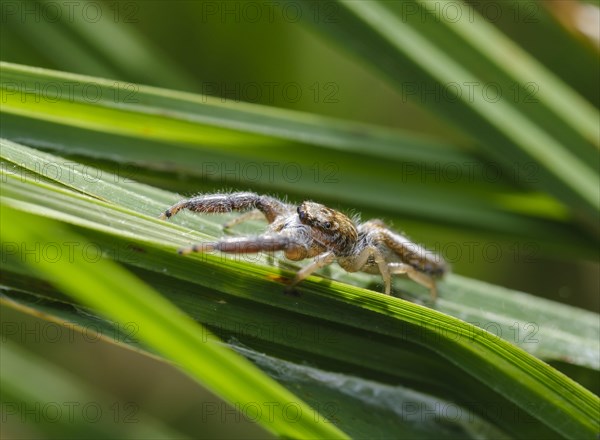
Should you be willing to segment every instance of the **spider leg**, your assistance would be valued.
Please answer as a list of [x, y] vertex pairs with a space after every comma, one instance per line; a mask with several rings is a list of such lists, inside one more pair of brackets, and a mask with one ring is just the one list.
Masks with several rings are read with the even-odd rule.
[[307, 251], [306, 247], [285, 236], [262, 235], [255, 237], [239, 237], [227, 239], [216, 242], [210, 242], [194, 245], [190, 247], [179, 249], [178, 253], [184, 255], [196, 252], [201, 253], [208, 253], [216, 250], [221, 252], [238, 254], [243, 253], [257, 253], [263, 251], [267, 252], [284, 251], [287, 253], [293, 253], [297, 255], [305, 255]]
[[434, 303], [437, 298], [437, 289], [434, 277], [438, 277], [444, 275], [448, 270], [447, 264], [442, 257], [409, 240], [408, 238], [392, 230], [379, 220], [371, 220], [362, 225], [363, 231], [368, 233], [372, 238], [373, 243], [384, 246], [396, 255], [401, 260], [398, 262], [391, 262], [387, 263], [389, 273], [394, 274], [405, 274], [414, 281], [430, 289], [431, 299]]
[[385, 288], [385, 294], [391, 295], [391, 277], [387, 262], [379, 249], [375, 245], [370, 245], [364, 248], [357, 256], [349, 258], [347, 257], [341, 262], [344, 269], [349, 272], [355, 272], [363, 270], [369, 259], [371, 256], [377, 265], [384, 282]]
[[382, 243], [399, 257], [401, 261], [413, 267], [415, 271], [428, 277], [436, 277], [443, 276], [448, 270], [448, 265], [441, 256], [413, 242], [406, 237], [392, 230], [379, 220], [372, 220], [363, 224], [363, 228], [371, 231], [375, 238], [376, 242]]
[[334, 262], [336, 258], [334, 252], [326, 252], [317, 256], [312, 263], [306, 266], [297, 272], [290, 285], [290, 288], [294, 286], [306, 278], [319, 269], [328, 265]]
[[424, 273], [419, 271], [408, 264], [392, 262], [387, 264], [391, 274], [406, 274], [409, 278], [418, 283], [430, 289], [431, 302], [435, 302], [437, 299], [437, 289], [435, 281], [432, 277]]
[[212, 194], [202, 195], [182, 200], [169, 208], [159, 217], [162, 219], [168, 219], [183, 209], [187, 209], [194, 212], [213, 213], [225, 213], [235, 211], [244, 211], [256, 209], [260, 211], [266, 218], [269, 223], [273, 222], [275, 218], [290, 211], [290, 206], [274, 198], [249, 192], [238, 192], [229, 194]]
[[400, 267], [404, 267], [404, 271], [410, 279], [426, 287], [430, 290], [430, 294], [431, 302], [435, 303], [438, 295], [435, 277], [440, 277], [447, 273], [449, 269], [447, 264], [443, 258], [439, 255], [411, 242], [405, 237], [395, 233], [389, 229], [385, 229], [386, 243], [406, 263], [390, 263], [390, 271], [393, 273], [400, 273]]

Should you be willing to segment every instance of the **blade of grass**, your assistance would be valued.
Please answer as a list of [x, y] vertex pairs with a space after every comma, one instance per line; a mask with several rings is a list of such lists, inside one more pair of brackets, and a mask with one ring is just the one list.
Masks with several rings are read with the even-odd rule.
[[[564, 15], [565, 9], [560, 8], [566, 4], [542, 2], [521, 3], [515, 2], [503, 2], [499, 3], [492, 0], [486, 0], [478, 3], [469, 2], [481, 15], [487, 18], [505, 34], [542, 63], [552, 72], [576, 90], [583, 97], [593, 104], [597, 101], [600, 89], [595, 73], [597, 68], [597, 47], [593, 46], [592, 42], [581, 37], [580, 30], [565, 27], [564, 23], [557, 21], [557, 15]], [[583, 3], [572, 2], [565, 12], [570, 15], [569, 19], [575, 21], [579, 13], [584, 11], [586, 7]], [[579, 67], [573, 70], [574, 65]]]
[[[510, 438], [479, 417], [474, 410], [439, 398], [408, 389], [397, 384], [391, 385], [372, 380], [367, 380], [349, 373], [342, 374], [315, 368], [312, 357], [310, 366], [297, 362], [285, 361], [250, 349], [235, 336], [228, 337], [233, 349], [256, 364], [262, 370], [296, 394], [304, 396], [313, 408], [319, 409], [320, 413], [354, 438], [373, 437], [376, 432], [381, 439], [396, 436], [445, 439], [486, 437], [499, 438]], [[93, 315], [91, 311], [77, 313], [77, 309], [67, 308], [61, 303], [36, 295], [31, 295], [31, 301], [26, 295], [11, 293], [9, 298], [0, 298], [0, 302], [23, 313], [44, 317], [57, 324], [62, 324], [72, 332], [82, 332], [88, 340], [108, 339], [114, 338], [116, 344], [122, 345], [125, 340], [136, 347], [135, 339]], [[436, 414], [426, 423], [419, 423], [422, 413]], [[285, 329], [298, 328], [289, 324]], [[222, 309], [222, 316], [230, 316]], [[199, 319], [192, 311], [191, 314], [195, 319]], [[242, 323], [238, 328], [245, 328]], [[198, 304], [200, 310], [204, 305]], [[456, 417], [458, 411], [462, 416]]]
[[[206, 97], [6, 64], [0, 65], [4, 97], [2, 120], [3, 135], [45, 148], [164, 169], [193, 176], [200, 181], [266, 188], [302, 198], [309, 192], [326, 201], [342, 201], [365, 212], [376, 211], [392, 218], [426, 219], [458, 228], [470, 227], [493, 234], [497, 240], [512, 233], [517, 240], [535, 239], [543, 251], [562, 254], [567, 251], [592, 257], [596, 255], [595, 246], [583, 232], [575, 228], [565, 207], [543, 194], [522, 191], [509, 183], [510, 178], [495, 164], [487, 164], [448, 145], [388, 130], [245, 104], [227, 105]], [[93, 102], [75, 84], [84, 84], [99, 91], [100, 100]], [[517, 179], [537, 179], [534, 169], [527, 168]], [[58, 88], [57, 99], [51, 99], [44, 90]], [[295, 148], [301, 148], [304, 155], [295, 155]], [[69, 128], [69, 136], [65, 137], [65, 123]]]
[[[182, 215], [169, 224], [156, 220], [157, 215], [178, 199], [176, 195], [104, 172], [99, 172], [88, 166], [86, 173], [73, 162], [64, 162], [51, 155], [6, 142], [1, 142], [2, 156], [27, 168], [27, 173], [3, 174], [3, 197], [26, 202], [28, 210], [49, 209], [48, 215], [74, 224], [117, 235], [127, 234], [123, 237], [145, 243], [150, 237], [170, 249], [174, 246], [186, 246], [196, 241], [215, 240], [223, 235], [219, 217]], [[441, 297], [436, 306], [439, 310], [490, 330], [547, 360], [567, 358], [576, 363], [600, 369], [600, 355], [590, 356], [598, 352], [600, 331], [595, 314], [554, 303], [499, 287], [453, 275], [440, 285]], [[368, 275], [350, 274], [334, 267], [331, 271], [334, 278], [365, 287], [371, 287], [374, 279]], [[398, 280], [396, 284], [410, 292], [426, 292], [410, 282]], [[121, 249], [122, 256], [138, 259], [131, 250]], [[103, 208], [90, 209], [89, 205], [95, 198]], [[258, 257], [249, 260], [268, 265], [266, 259]], [[70, 193], [68, 188], [84, 193], [87, 197]], [[194, 264], [187, 260], [176, 263], [183, 265]], [[175, 267], [170, 270], [186, 274]], [[42, 172], [51, 168], [53, 173]], [[52, 183], [57, 181], [63, 189]], [[129, 226], [123, 231], [124, 223]]]
[[540, 89], [536, 97], [543, 103], [566, 124], [597, 147], [600, 147], [598, 136], [598, 111], [575, 92], [566, 84], [553, 74], [517, 45], [465, 4], [462, 12], [472, 14], [472, 20], [449, 20], [441, 11], [450, 4], [449, 0], [442, 0], [441, 5], [437, 8], [432, 4], [422, 0], [417, 2], [434, 16], [451, 31], [456, 33], [483, 56], [486, 62], [492, 64], [495, 69], [503, 70], [509, 77], [521, 84], [527, 84], [530, 79], [534, 78]]
[[[250, 147], [308, 144], [384, 158], [436, 159], [457, 162], [469, 158], [442, 142], [359, 123], [351, 123], [309, 114], [243, 103], [227, 104], [216, 98], [122, 82], [1, 62], [0, 67], [4, 113], [16, 114], [33, 118], [158, 141], [180, 142], [189, 145], [218, 145], [222, 148], [246, 150]], [[83, 85], [98, 91], [96, 99], [92, 99], [83, 92]], [[50, 95], [50, 88], [56, 93]]]
[[[453, 2], [463, 12], [457, 20], [450, 20], [440, 11], [445, 2], [410, 1], [399, 3], [378, 1], [360, 2], [339, 0], [336, 20], [315, 22], [318, 29], [332, 36], [347, 49], [383, 73], [399, 88], [420, 85], [425, 90], [445, 90], [452, 99], [439, 99], [427, 102], [428, 106], [453, 122], [478, 140], [482, 149], [489, 155], [515, 170], [524, 163], [533, 162], [541, 166], [536, 186], [554, 195], [570, 207], [583, 223], [597, 235], [600, 230], [596, 221], [600, 205], [600, 179], [595, 162], [598, 141], [597, 111], [490, 25], [468, 6]], [[505, 95], [510, 84], [525, 92], [531, 81], [539, 81], [538, 103], [533, 104], [510, 99]], [[496, 100], [479, 93], [458, 93], [456, 89], [475, 84], [482, 87], [494, 81], [505, 93]], [[309, 2], [303, 2], [307, 11], [311, 7]], [[513, 62], [516, 56], [520, 62]]]
[[[257, 422], [275, 434], [288, 437], [319, 437], [346, 438], [344, 434], [332, 425], [314, 419], [312, 410], [296, 396], [283, 389], [242, 358], [217, 344], [217, 339], [144, 283], [111, 261], [103, 260], [91, 262], [78, 253], [72, 258], [53, 260], [42, 258], [36, 261], [28, 260], [32, 270], [44, 273], [67, 294], [120, 322], [136, 322], [139, 329], [139, 337], [179, 365], [194, 378], [234, 405], [250, 403], [257, 406], [260, 413]], [[70, 232], [61, 223], [19, 212], [2, 205], [2, 238], [4, 242], [19, 242], [42, 246], [59, 243], [61, 254], [68, 255], [69, 244], [78, 243], [84, 246], [89, 243]], [[288, 404], [294, 404], [300, 414], [295, 424], [288, 423], [284, 411]]]
[[[16, 35], [21, 41], [21, 52], [32, 52], [42, 60], [36, 60], [35, 65], [49, 65], [83, 73], [90, 72], [111, 78], [135, 78], [140, 81], [152, 84], [162, 83], [171, 84], [173, 88], [192, 89], [199, 86], [197, 81], [170, 59], [170, 55], [149, 42], [146, 37], [135, 26], [127, 25], [140, 20], [137, 16], [141, 6], [134, 3], [109, 5], [101, 2], [82, 1], [76, 4], [58, 3], [44, 0], [30, 2], [26, 13], [18, 6], [13, 7], [6, 5], [3, 25], [9, 29], [8, 35]], [[17, 59], [22, 54], [15, 55], [11, 53], [16, 49], [7, 44], [5, 59]], [[110, 35], [120, 43], [116, 48], [105, 35]], [[48, 53], [52, 54], [52, 59], [47, 58]], [[54, 50], [59, 46], [63, 50]]]
[[[597, 428], [591, 421], [596, 403], [594, 396], [544, 364], [534, 360], [510, 345], [482, 330], [476, 330], [471, 326], [421, 307], [404, 302], [396, 303], [392, 299], [360, 289], [333, 283], [328, 287], [310, 284], [304, 287], [303, 308], [308, 307], [305, 311], [316, 317], [331, 317], [329, 310], [334, 310], [339, 319], [347, 323], [349, 310], [343, 309], [355, 307], [363, 319], [353, 319], [354, 324], [365, 329], [372, 329], [389, 336], [412, 339], [455, 361], [461, 367], [512, 401], [548, 426], [571, 438], [587, 436]], [[265, 280], [267, 273], [254, 269], [255, 275], [260, 282], [251, 284], [250, 292], [266, 291]], [[199, 274], [197, 269], [192, 278], [202, 277], [201, 282], [215, 286], [215, 279]], [[216, 280], [233, 280], [236, 286], [236, 276], [226, 270]], [[334, 291], [349, 303], [343, 307], [331, 296]], [[319, 292], [320, 300], [313, 304], [307, 292]], [[544, 401], [540, 408], [529, 408], [524, 402]], [[364, 308], [377, 312], [372, 316], [365, 315]], [[510, 429], [524, 430], [527, 426], [514, 426]], [[209, 269], [214, 273], [215, 267], [223, 266], [223, 262]], [[223, 289], [231, 292], [228, 281]], [[361, 306], [350, 306], [353, 302]]]
[[[104, 202], [94, 201], [85, 196], [75, 196], [70, 190], [56, 191], [54, 197], [37, 199], [33, 194], [34, 187], [49, 188], [45, 183], [28, 181], [22, 184], [30, 189], [25, 192], [19, 191], [14, 179], [8, 179], [3, 188], [3, 202], [27, 210], [32, 210], [81, 225], [85, 229], [94, 229], [135, 241], [144, 255], [160, 255], [160, 265], [140, 257], [136, 264], [147, 263], [149, 268], [248, 300], [261, 302], [288, 310], [296, 310], [301, 307], [302, 313], [315, 318], [329, 320], [346, 325], [349, 321], [358, 328], [401, 340], [405, 339], [428, 348], [446, 358], [550, 427], [569, 437], [590, 435], [597, 427], [592, 420], [598, 401], [593, 395], [554, 370], [520, 350], [487, 332], [429, 309], [333, 281], [315, 283], [310, 280], [302, 286], [303, 300], [293, 302], [277, 293], [281, 288], [270, 280], [281, 275], [270, 267], [210, 256], [180, 259], [173, 250], [181, 243], [193, 236], [201, 239], [206, 234], [189, 231], [178, 237], [178, 232], [165, 241], [164, 234], [185, 230], [178, 226], [164, 224], [122, 207], [116, 209]], [[534, 408], [527, 407], [528, 402], [545, 401], [544, 405]], [[145, 224], [145, 231], [132, 234], [131, 229]], [[441, 287], [442, 298], [450, 294], [445, 282]], [[149, 209], [147, 197], [137, 208]], [[71, 201], [67, 205], [60, 202], [65, 196]], [[34, 198], [27, 202], [18, 201], [27, 199], [31, 194]], [[128, 232], [122, 231], [126, 224]]]

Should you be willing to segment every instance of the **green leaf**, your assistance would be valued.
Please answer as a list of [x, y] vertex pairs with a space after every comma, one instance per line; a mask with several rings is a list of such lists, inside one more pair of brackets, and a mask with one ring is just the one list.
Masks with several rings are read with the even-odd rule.
[[[212, 182], [246, 187], [250, 183], [256, 188], [302, 198], [309, 193], [325, 202], [345, 203], [364, 212], [374, 212], [405, 223], [412, 218], [424, 218], [431, 222], [486, 232], [485, 239], [501, 242], [511, 237], [519, 241], [535, 241], [544, 252], [562, 255], [566, 253], [596, 257], [595, 244], [573, 226], [565, 208], [547, 196], [522, 191], [509, 183], [500, 169], [445, 144], [381, 128], [246, 104], [224, 104], [213, 98], [13, 65], [0, 63], [3, 100], [2, 135], [31, 144], [65, 153], [115, 160], [121, 168], [132, 163], [148, 168], [168, 170], [194, 177], [199, 187]], [[91, 101], [84, 91], [89, 88], [97, 89], [99, 98]], [[56, 88], [57, 99], [51, 99], [44, 91]], [[450, 173], [452, 185], [444, 185], [445, 173]], [[64, 136], [66, 127], [71, 135]], [[294, 153], [301, 148], [302, 156]], [[485, 177], [491, 171], [494, 178]]]
[[[510, 438], [479, 416], [475, 408], [466, 407], [398, 385], [390, 385], [348, 374], [326, 371], [300, 363], [286, 361], [253, 350], [241, 343], [237, 337], [231, 337], [229, 346], [252, 361], [264, 371], [296, 394], [301, 396], [324, 417], [356, 438], [372, 436], [376, 433], [383, 438], [399, 435], [409, 438], [429, 438], [452, 439], [469, 437]], [[112, 337], [117, 344], [128, 343], [140, 349], [132, 332], [121, 333], [118, 327], [112, 327], [109, 322], [98, 319], [90, 310], [78, 308], [67, 308], [64, 303], [50, 300], [38, 294], [32, 294], [30, 298], [22, 293], [11, 292], [11, 298], [3, 301], [7, 306], [35, 316], [42, 314], [56, 323], [63, 322], [66, 329], [79, 330], [89, 339]], [[284, 327], [278, 328], [294, 338], [298, 330], [306, 328], [287, 323]], [[251, 328], [255, 322], [239, 323], [239, 328]], [[419, 423], [427, 416], [427, 423]], [[295, 418], [291, 408], [290, 419]]]
[[[188, 245], [195, 240], [218, 239], [222, 234], [221, 225], [214, 221], [214, 217], [181, 215], [168, 226], [173, 228], [177, 222], [185, 227], [177, 236], [163, 230], [164, 223], [154, 219], [179, 198], [175, 195], [104, 172], [96, 171], [88, 167], [85, 172], [72, 162], [65, 163], [56, 157], [2, 140], [2, 157], [14, 163], [20, 163], [26, 170], [6, 170], [14, 173], [4, 175], [3, 197], [13, 194], [15, 199], [29, 202], [32, 212], [37, 205], [53, 207], [52, 216], [86, 227], [90, 221], [100, 230], [113, 233], [120, 230], [124, 223], [129, 224], [129, 237], [144, 241], [152, 237], [169, 247]], [[600, 333], [595, 314], [523, 295], [507, 289], [453, 275], [447, 280], [458, 288], [448, 299], [443, 297], [444, 284], [441, 286], [442, 298], [436, 306], [441, 311], [458, 316], [469, 322], [479, 322], [482, 327], [489, 325], [493, 332], [549, 360], [557, 360], [567, 357], [575, 363], [600, 369], [600, 355], [592, 356], [598, 346], [597, 337]], [[51, 184], [56, 182], [102, 202], [108, 210], [120, 205], [119, 213], [102, 214], [87, 207], [88, 197], [79, 196], [80, 200], [73, 200], [73, 195]], [[356, 274], [348, 274], [341, 270], [334, 270], [333, 275], [340, 279], [370, 285], [371, 276]], [[49, 187], [28, 187], [22, 179], [43, 183], [48, 181]], [[154, 218], [151, 222], [131, 219], [131, 215], [146, 215]], [[38, 171], [54, 168], [53, 179], [49, 179]], [[415, 286], [409, 282], [400, 284], [411, 286], [414, 291]], [[266, 262], [263, 257], [251, 261]], [[516, 320], [522, 324], [512, 328]], [[582, 346], [574, 340], [585, 341]], [[417, 288], [418, 293], [426, 290]], [[159, 229], [151, 223], [158, 223]], [[197, 233], [185, 228], [193, 228]]]
[[[307, 336], [294, 341], [281, 335], [271, 342], [258, 339], [258, 345], [280, 354], [285, 346], [302, 359], [310, 355], [356, 369], [358, 362], [380, 378], [400, 375], [422, 385], [428, 381], [436, 392], [455, 397], [469, 388], [480, 399], [500, 402], [505, 410], [514, 405], [540, 422], [511, 424], [509, 428], [517, 437], [531, 435], [529, 429], [555, 431], [566, 437], [592, 437], [599, 427], [594, 420], [599, 399], [573, 381], [520, 349], [491, 333], [437, 311], [361, 288], [371, 285], [372, 277], [340, 274], [332, 270], [333, 279], [352, 279], [352, 285], [313, 276], [301, 285], [302, 298], [281, 296], [281, 285], [272, 280], [291, 275], [290, 269], [273, 267], [260, 257], [253, 262], [210, 255], [183, 258], [175, 254], [176, 247], [221, 235], [219, 224], [202, 216], [182, 216], [182, 226], [158, 221], [155, 216], [176, 199], [175, 195], [130, 182], [111, 183], [115, 176], [102, 173], [93, 185], [85, 184], [85, 174], [59, 172], [60, 179], [34, 173], [21, 175], [18, 168], [5, 167], [2, 202], [23, 211], [34, 212], [73, 224], [106, 251], [131, 248], [131, 253], [105, 252], [114, 258], [141, 269], [138, 273], [150, 280], [197, 317], [223, 332], [240, 336], [234, 326], [254, 321], [274, 326], [278, 321], [295, 322], [309, 330], [321, 322], [335, 337], [336, 344], [315, 345]], [[456, 294], [464, 306], [455, 312], [460, 316], [472, 301], [471, 313], [481, 310], [482, 327], [497, 317], [504, 328], [519, 321], [519, 317], [539, 317], [540, 346], [549, 338], [566, 340], [558, 345], [558, 352], [566, 353], [570, 344], [581, 344], [579, 362], [597, 365], [598, 328], [596, 315], [554, 304], [511, 291], [450, 275], [441, 285], [439, 307], [447, 307]], [[68, 168], [51, 156], [5, 142], [2, 151], [5, 158], [15, 160], [16, 153], [26, 169], [34, 164], [52, 163], [64, 172]], [[566, 333], [570, 328], [555, 325], [562, 314], [567, 322], [578, 322], [586, 336]], [[424, 295], [423, 289], [410, 282], [396, 284], [414, 295]], [[483, 414], [495, 423], [502, 424], [504, 415]], [[18, 266], [8, 260], [7, 269], [19, 274]], [[246, 343], [257, 343], [256, 339], [241, 333]], [[178, 280], [177, 287], [170, 289], [172, 280]], [[215, 308], [215, 301], [224, 301], [224, 305]], [[360, 349], [362, 354], [357, 362], [356, 351]], [[518, 340], [526, 347], [527, 340]], [[457, 401], [466, 403], [464, 396]]]
[[[113, 262], [103, 259], [91, 262], [80, 253], [72, 253], [73, 257], [55, 260], [41, 258], [33, 262], [27, 261], [35, 271], [46, 275], [52, 283], [74, 298], [119, 322], [135, 322], [139, 328], [138, 335], [142, 340], [173, 361], [199, 382], [207, 386], [232, 404], [251, 404], [257, 407], [257, 422], [274, 433], [286, 437], [310, 437], [347, 438], [331, 424], [313, 417], [314, 411], [298, 398], [268, 378], [248, 362], [218, 344], [218, 339], [204, 329], [147, 285]], [[71, 252], [70, 245], [77, 244], [85, 247], [90, 244], [57, 222], [19, 212], [2, 205], [2, 239], [4, 243], [25, 243], [35, 246], [57, 246], [62, 256]], [[294, 423], [289, 423], [285, 409], [292, 404], [300, 415]]]
[[[424, 101], [427, 91], [437, 91], [437, 98], [427, 102], [428, 107], [451, 121], [479, 142], [481, 149], [490, 157], [515, 170], [527, 163], [533, 163], [540, 167], [536, 186], [555, 196], [567, 205], [583, 224], [597, 236], [599, 231], [597, 217], [600, 210], [600, 178], [596, 160], [600, 141], [598, 130], [598, 111], [569, 87], [484, 19], [469, 6], [460, 2], [415, 0], [403, 2], [336, 0], [337, 14], [330, 20], [319, 20], [312, 24], [333, 38], [346, 49], [382, 73], [406, 95]], [[459, 10], [453, 19], [445, 12], [448, 5]], [[308, 18], [312, 2], [301, 2], [305, 7], [303, 16]], [[489, 85], [493, 85], [494, 95], [490, 97], [483, 93]]]

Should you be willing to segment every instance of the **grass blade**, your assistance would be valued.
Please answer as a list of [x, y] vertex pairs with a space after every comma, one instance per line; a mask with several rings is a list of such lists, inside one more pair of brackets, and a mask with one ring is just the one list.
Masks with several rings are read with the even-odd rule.
[[[338, 17], [330, 22], [320, 22], [315, 25], [385, 75], [406, 93], [406, 86], [419, 85], [421, 90], [445, 90], [450, 98], [433, 100], [428, 105], [478, 140], [481, 147], [487, 154], [514, 169], [530, 161], [541, 166], [537, 186], [563, 201], [588, 228], [598, 234], [597, 215], [600, 209], [600, 179], [595, 159], [600, 139], [597, 124], [598, 112], [586, 102], [466, 5], [452, 2], [462, 12], [457, 20], [451, 20], [439, 11], [446, 2], [431, 3], [426, 1], [392, 2], [376, 1], [362, 2], [339, 0]], [[512, 85], [524, 92], [533, 80], [540, 92], [535, 104], [511, 99], [505, 95]], [[480, 93], [465, 93], [465, 85], [485, 86], [492, 82], [503, 92], [491, 99]], [[307, 1], [306, 11], [311, 7]]]
[[[119, 191], [120, 185], [97, 184], [90, 188], [81, 188], [86, 192], [96, 192], [93, 197], [74, 193], [71, 189], [59, 187], [49, 182], [29, 179], [22, 183], [14, 176], [7, 175], [2, 201], [23, 211], [33, 211], [77, 225], [96, 239], [102, 236], [133, 242], [143, 251], [137, 260], [129, 263], [235, 297], [282, 310], [274, 315], [291, 312], [345, 326], [349, 323], [359, 332], [377, 335], [375, 339], [390, 340], [390, 347], [377, 352], [391, 354], [391, 348], [405, 341], [424, 347], [452, 363], [476, 380], [480, 390], [488, 387], [536, 418], [545, 426], [569, 437], [591, 436], [598, 428], [593, 419], [599, 401], [591, 393], [532, 356], [497, 337], [472, 325], [433, 310], [353, 286], [314, 277], [300, 287], [303, 294], [301, 301], [291, 301], [280, 294], [280, 286], [271, 280], [291, 272], [266, 265], [211, 256], [181, 259], [173, 251], [180, 245], [214, 236], [220, 232], [218, 226], [201, 218], [194, 219], [199, 233], [177, 225], [163, 223], [136, 210], [152, 213], [167, 193], [157, 190], [155, 199], [149, 197], [150, 187], [138, 195], [138, 191]], [[442, 299], [459, 290], [460, 278], [451, 277], [440, 287]], [[124, 206], [108, 200], [116, 197], [136, 198]], [[485, 285], [472, 284], [471, 288], [483, 288], [482, 299], [494, 291]], [[530, 408], [528, 402], [545, 402], [538, 407]], [[498, 295], [509, 296], [511, 292], [499, 290]], [[371, 341], [365, 351], [372, 350], [375, 342]], [[412, 284], [408, 284], [409, 291], [418, 289]], [[511, 429], [525, 430], [523, 425]], [[523, 306], [516, 297], [514, 303]], [[80, 183], [71, 183], [75, 187], [80, 187]], [[392, 366], [392, 358], [386, 361]], [[371, 282], [363, 278], [367, 285]]]
[[[363, 211], [399, 220], [422, 219], [456, 228], [486, 232], [485, 240], [506, 241], [507, 234], [520, 241], [535, 240], [543, 252], [596, 257], [595, 246], [585, 234], [575, 228], [566, 208], [544, 194], [525, 192], [501, 178], [486, 181], [487, 165], [449, 145], [374, 127], [245, 104], [226, 105], [206, 97], [6, 64], [2, 64], [3, 107], [2, 134], [41, 147], [89, 157], [116, 160], [118, 164], [138, 164], [146, 168], [173, 170], [170, 181], [177, 182], [179, 173], [192, 176], [201, 188], [209, 183], [225, 185], [253, 185], [256, 190], [266, 189], [302, 198], [308, 193], [326, 201], [344, 202]], [[79, 88], [69, 89], [73, 83], [84, 84], [99, 90], [100, 101], [92, 103]], [[39, 90], [58, 86], [61, 99], [51, 100]], [[460, 176], [448, 186], [439, 172], [446, 168]], [[301, 148], [304, 154], [299, 157], [290, 147]]]
[[[344, 434], [330, 424], [313, 420], [313, 412], [304, 402], [275, 383], [245, 360], [217, 344], [217, 339], [138, 279], [114, 263], [106, 260], [101, 260], [91, 263], [80, 254], [74, 254], [74, 258], [52, 261], [43, 258], [32, 264], [32, 270], [46, 274], [51, 281], [69, 295], [118, 321], [125, 322], [137, 322], [140, 338], [176, 363], [193, 377], [233, 404], [252, 404], [257, 406], [260, 413], [269, 417], [260, 417], [256, 420], [273, 433], [288, 437], [320, 437], [345, 438]], [[84, 246], [89, 243], [69, 231], [59, 223], [46, 219], [21, 213], [2, 205], [2, 238], [5, 243], [27, 243], [32, 246], [43, 246], [60, 244], [62, 256], [69, 253], [68, 244], [78, 243]], [[291, 404], [295, 405], [300, 415], [296, 423], [289, 424], [283, 411]]]

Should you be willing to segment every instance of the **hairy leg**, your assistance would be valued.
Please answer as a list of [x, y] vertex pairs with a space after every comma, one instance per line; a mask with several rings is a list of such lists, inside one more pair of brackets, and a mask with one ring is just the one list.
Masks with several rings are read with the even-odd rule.
[[406, 274], [409, 278], [418, 283], [430, 289], [430, 293], [431, 301], [434, 302], [437, 300], [437, 289], [435, 281], [432, 277], [424, 273], [417, 270], [411, 266], [407, 264], [401, 263], [397, 263], [393, 262], [388, 264], [388, 267], [391, 274]]
[[334, 262], [336, 258], [334, 252], [326, 252], [317, 256], [312, 263], [306, 266], [297, 272], [294, 278], [291, 283], [290, 287], [294, 286], [306, 278], [319, 269], [328, 265]]
[[244, 211], [256, 209], [263, 213], [269, 223], [273, 222], [276, 217], [290, 211], [291, 207], [280, 201], [274, 198], [249, 192], [239, 192], [228, 194], [208, 194], [182, 200], [169, 208], [159, 217], [162, 219], [168, 219], [183, 209], [186, 209], [194, 212], [211, 213], [225, 213], [235, 211]]
[[194, 252], [205, 253], [211, 252], [215, 250], [226, 253], [257, 253], [263, 251], [267, 252], [282, 251], [299, 253], [306, 252], [306, 248], [285, 236], [274, 236], [262, 235], [255, 237], [243, 237], [227, 239], [216, 242], [211, 242], [195, 245], [188, 248], [183, 248], [178, 251], [181, 254], [186, 255]]
[[380, 233], [386, 246], [399, 256], [403, 262], [413, 267], [415, 271], [409, 273], [420, 273], [426, 276], [443, 276], [448, 270], [448, 265], [441, 256], [411, 241], [404, 236], [386, 227], [381, 227]]
[[391, 295], [391, 277], [388, 266], [384, 257], [376, 246], [370, 245], [361, 250], [355, 257], [349, 258], [345, 258], [342, 262], [342, 267], [349, 272], [362, 271], [368, 260], [372, 257], [377, 265], [384, 282], [385, 289], [384, 291], [386, 295]]

